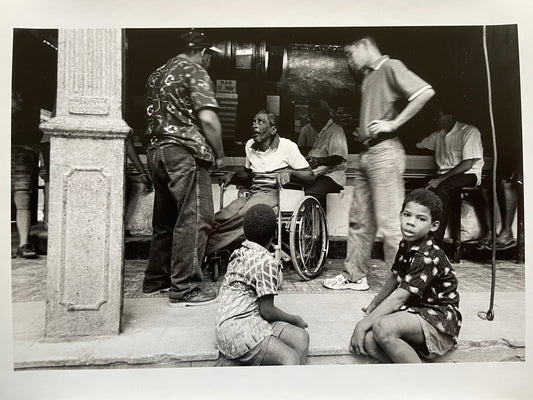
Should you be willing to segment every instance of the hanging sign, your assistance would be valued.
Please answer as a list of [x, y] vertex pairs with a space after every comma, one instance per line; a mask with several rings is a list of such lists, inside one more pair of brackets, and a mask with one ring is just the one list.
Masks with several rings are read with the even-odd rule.
[[216, 92], [219, 93], [236, 93], [236, 89], [237, 81], [235, 80], [217, 80], [217, 85]]

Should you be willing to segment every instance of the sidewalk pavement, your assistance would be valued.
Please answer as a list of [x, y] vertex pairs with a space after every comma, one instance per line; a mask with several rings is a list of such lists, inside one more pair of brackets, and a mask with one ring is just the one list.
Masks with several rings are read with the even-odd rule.
[[[12, 259], [14, 364], [15, 369], [54, 368], [111, 368], [220, 366], [214, 333], [217, 305], [213, 304], [200, 307], [170, 308], [165, 295], [143, 295], [140, 290], [144, 261], [126, 260], [124, 282], [125, 294], [121, 333], [117, 336], [60, 340], [44, 339], [45, 298], [44, 283], [46, 256], [36, 260]], [[435, 362], [525, 361], [525, 310], [524, 265], [511, 262], [498, 262], [498, 269], [493, 322], [478, 318], [478, 311], [487, 311], [489, 305], [490, 265], [465, 261], [454, 266], [460, 283], [460, 309], [464, 318], [458, 345], [455, 349]], [[342, 260], [330, 260], [322, 276], [312, 281], [302, 282], [291, 269], [284, 272], [285, 281], [275, 303], [288, 312], [300, 314], [309, 326], [310, 341], [309, 365], [373, 363], [370, 359], [353, 355], [348, 350], [348, 344], [355, 324], [363, 315], [361, 308], [367, 305], [380, 287], [388, 273], [383, 262], [376, 259], [368, 279], [372, 289], [366, 292], [332, 291], [322, 288], [321, 281], [342, 271]], [[216, 288], [221, 284], [207, 281], [206, 286]]]

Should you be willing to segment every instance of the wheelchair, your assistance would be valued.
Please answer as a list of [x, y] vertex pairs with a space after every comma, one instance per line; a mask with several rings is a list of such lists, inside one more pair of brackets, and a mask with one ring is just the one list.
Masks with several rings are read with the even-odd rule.
[[[325, 212], [316, 198], [310, 196], [306, 196], [302, 187], [294, 184], [288, 184], [283, 187], [278, 184], [277, 233], [274, 243], [274, 253], [276, 258], [286, 264], [290, 263], [297, 274], [304, 280], [310, 280], [319, 276], [325, 267], [329, 246], [329, 239]], [[217, 251], [208, 261], [209, 272], [212, 280], [217, 281], [222, 262], [221, 251]], [[223, 208], [225, 188], [223, 184], [220, 188], [220, 208]], [[249, 188], [239, 187], [239, 197], [249, 195]]]

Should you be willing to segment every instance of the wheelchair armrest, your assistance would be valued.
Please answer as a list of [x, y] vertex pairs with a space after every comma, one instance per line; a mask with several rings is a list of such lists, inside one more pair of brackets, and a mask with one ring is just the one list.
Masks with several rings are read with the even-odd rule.
[[230, 171], [215, 170], [213, 171], [210, 170], [209, 173], [210, 176], [219, 177], [223, 176]]
[[285, 185], [284, 184], [283, 189], [300, 190], [304, 190], [305, 187], [303, 185], [295, 183], [289, 183]]

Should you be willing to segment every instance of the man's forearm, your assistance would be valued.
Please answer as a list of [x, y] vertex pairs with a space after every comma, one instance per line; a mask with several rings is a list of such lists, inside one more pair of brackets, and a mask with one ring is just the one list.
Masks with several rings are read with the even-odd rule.
[[130, 138], [126, 138], [126, 148], [127, 154], [130, 159], [133, 163], [135, 167], [140, 174], [144, 174], [145, 172], [144, 167], [138, 155], [135, 150], [133, 143]]
[[217, 124], [212, 122], [208, 124], [204, 123], [202, 125], [205, 136], [208, 143], [212, 148], [216, 158], [222, 158], [224, 155], [223, 145], [222, 143], [220, 123]]
[[213, 110], [207, 109], [202, 109], [199, 113], [199, 117], [203, 132], [209, 145], [210, 145], [214, 153], [216, 158], [219, 159], [223, 157], [224, 153], [221, 134], [221, 125], [219, 119], [217, 115]]
[[394, 120], [396, 130], [400, 128], [404, 124], [417, 114], [430, 99], [434, 96], [435, 92], [433, 89], [427, 89], [409, 102], [406, 106]]
[[453, 168], [440, 176], [439, 179], [443, 180], [447, 179], [453, 176], [461, 174], [467, 171], [471, 168], [472, 168], [473, 164], [476, 159], [467, 159], [469, 160], [464, 160], [462, 161]]
[[321, 157], [317, 158], [319, 165], [328, 166], [330, 167], [339, 165], [344, 159], [341, 156], [337, 155], [333, 155], [331, 156], [325, 157]]
[[300, 170], [292, 170], [291, 173], [290, 183], [295, 183], [303, 185], [309, 185], [313, 183], [315, 178], [314, 175], [313, 171], [309, 168], [308, 169]]

